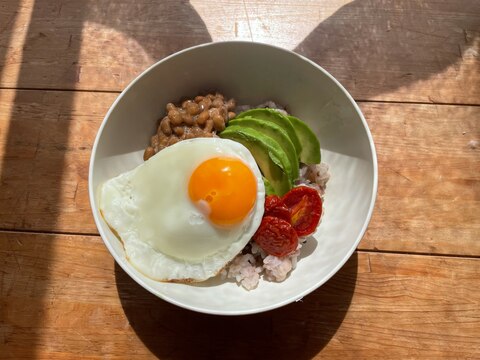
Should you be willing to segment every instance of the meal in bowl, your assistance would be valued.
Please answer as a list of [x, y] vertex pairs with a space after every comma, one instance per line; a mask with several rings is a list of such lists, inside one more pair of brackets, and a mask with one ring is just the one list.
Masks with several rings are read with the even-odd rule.
[[266, 103], [254, 108], [236, 107], [235, 101], [216, 93], [198, 96], [193, 99], [182, 101], [179, 105], [167, 104], [165, 116], [161, 118], [157, 129], [144, 153], [144, 162], [136, 168], [107, 181], [100, 188], [100, 210], [104, 219], [123, 244], [127, 260], [146, 276], [159, 281], [178, 282], [201, 282], [218, 275], [234, 280], [248, 290], [254, 289], [262, 277], [268, 281], [283, 281], [295, 267], [302, 245], [318, 226], [323, 210], [323, 196], [329, 176], [328, 167], [320, 162], [320, 146], [317, 138], [304, 122], [290, 115], [273, 103]]

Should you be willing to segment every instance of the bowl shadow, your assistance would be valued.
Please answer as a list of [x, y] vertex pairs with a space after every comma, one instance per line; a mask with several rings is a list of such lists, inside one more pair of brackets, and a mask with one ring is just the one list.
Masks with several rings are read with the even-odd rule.
[[340, 271], [321, 287], [299, 301], [280, 308], [259, 314], [240, 316], [218, 316], [199, 313], [184, 309], [163, 301], [141, 287], [123, 271], [119, 265], [115, 263], [115, 278], [119, 297], [126, 317], [138, 337], [153, 354], [160, 358], [185, 359], [199, 358], [242, 359], [249, 357], [259, 358], [302, 359], [311, 359], [327, 345], [341, 325], [351, 303], [356, 282], [358, 260], [355, 252]]

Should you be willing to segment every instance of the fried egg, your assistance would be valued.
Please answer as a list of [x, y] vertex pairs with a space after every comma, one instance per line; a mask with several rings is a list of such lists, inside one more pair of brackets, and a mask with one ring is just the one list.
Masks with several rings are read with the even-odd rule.
[[230, 140], [217, 138], [198, 138], [182, 141], [164, 149], [134, 169], [109, 180], [100, 186], [99, 207], [104, 220], [123, 243], [127, 260], [140, 272], [154, 280], [184, 282], [203, 281], [218, 274], [247, 244], [259, 226], [263, 215], [265, 191], [260, 171], [250, 151], [239, 143]]

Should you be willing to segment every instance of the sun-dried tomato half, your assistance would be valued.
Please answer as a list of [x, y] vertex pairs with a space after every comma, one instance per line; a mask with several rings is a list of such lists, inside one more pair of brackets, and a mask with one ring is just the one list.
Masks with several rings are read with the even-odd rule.
[[262, 221], [253, 238], [256, 243], [267, 253], [274, 256], [281, 257], [285, 256], [295, 251], [298, 245], [298, 237], [296, 232], [291, 225], [291, 224], [286, 221], [276, 217], [269, 216], [265, 216]]
[[291, 223], [298, 236], [306, 236], [312, 234], [317, 228], [322, 212], [322, 202], [318, 193], [315, 189], [305, 186], [301, 186], [294, 188], [284, 195], [281, 202], [289, 209], [291, 217]]
[[270, 216], [277, 217], [286, 221], [290, 223], [291, 219], [290, 212], [288, 208], [283, 204], [281, 198], [275, 195], [268, 195], [265, 200], [265, 204], [264, 206], [265, 210], [263, 216]]
[[265, 212], [267, 212], [279, 205], [282, 205], [281, 199], [279, 196], [275, 195], [267, 195], [265, 198], [265, 202], [264, 206]]
[[270, 216], [279, 218], [288, 222], [289, 223], [291, 223], [291, 215], [289, 210], [285, 205], [281, 204], [269, 210], [264, 213], [264, 216]]

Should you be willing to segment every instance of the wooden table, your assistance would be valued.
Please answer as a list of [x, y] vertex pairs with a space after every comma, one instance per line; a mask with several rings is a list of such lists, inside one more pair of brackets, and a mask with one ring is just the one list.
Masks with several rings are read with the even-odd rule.
[[[1, 0], [0, 7], [0, 359], [206, 358], [210, 359], [283, 358], [295, 359], [326, 358], [443, 358], [480, 359], [480, 2], [475, 0], [302, 0], [135, 1], [127, 0]], [[343, 269], [324, 286], [297, 303], [261, 315], [239, 317], [217, 317], [190, 312], [161, 301], [138, 286], [115, 263], [99, 237], [91, 215], [87, 186], [90, 149], [101, 120], [118, 93], [144, 68], [171, 53], [198, 43], [234, 39], [252, 40], [279, 45], [310, 57], [341, 81], [361, 106], [373, 134], [379, 158], [379, 193], [373, 218], [361, 245]]]

